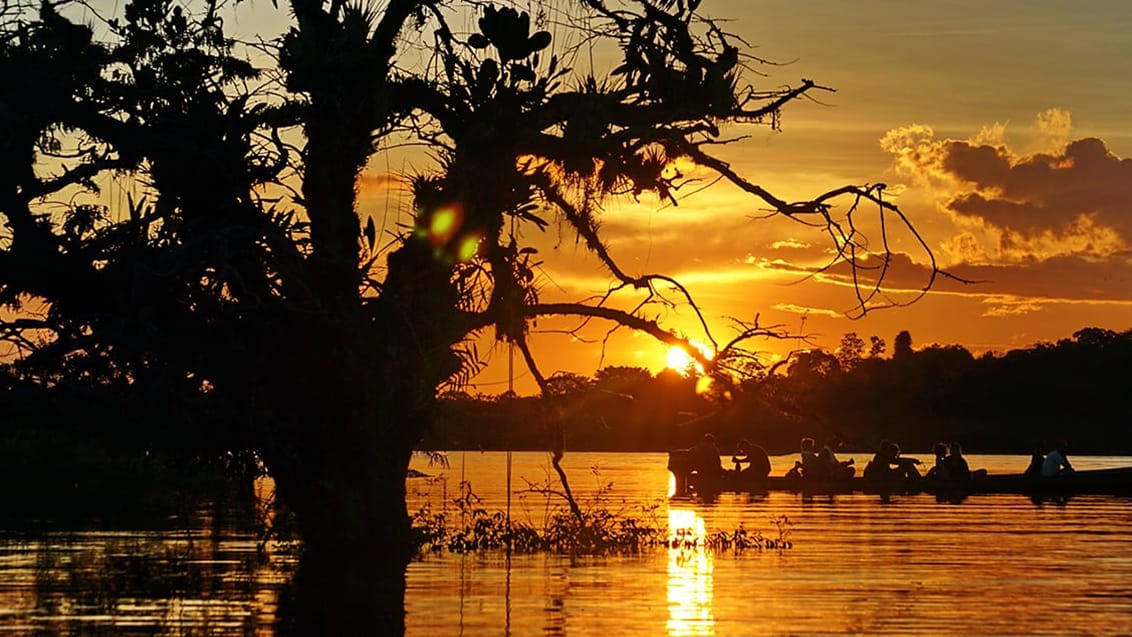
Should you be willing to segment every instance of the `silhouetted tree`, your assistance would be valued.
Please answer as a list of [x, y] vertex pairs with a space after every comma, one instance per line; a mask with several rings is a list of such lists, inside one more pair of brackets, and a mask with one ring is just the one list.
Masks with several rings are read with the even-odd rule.
[[884, 354], [886, 347], [885, 341], [879, 337], [874, 335], [869, 337], [869, 351], [868, 356], [871, 358], [879, 358]]
[[608, 366], [600, 369], [595, 373], [594, 379], [595, 387], [602, 391], [626, 394], [634, 396], [647, 387], [653, 376], [646, 368], [623, 366]]
[[1118, 334], [1112, 330], [1090, 327], [1079, 330], [1072, 335], [1073, 340], [1082, 345], [1093, 347], [1104, 347], [1114, 343], [1118, 338]]
[[912, 338], [910, 332], [906, 330], [901, 330], [896, 336], [893, 342], [893, 359], [905, 359], [913, 353], [912, 344]]
[[836, 352], [836, 356], [842, 370], [851, 370], [862, 360], [866, 344], [855, 332], [850, 332], [845, 334], [841, 340]]
[[838, 359], [824, 350], [811, 350], [797, 354], [788, 367], [788, 376], [807, 379], [812, 378], [826, 378], [841, 371]]
[[576, 399], [588, 393], [592, 387], [593, 380], [580, 374], [559, 371], [555, 373], [546, 379], [546, 384], [553, 396], [565, 399]]
[[[777, 212], [797, 220], [816, 219], [836, 237], [840, 258], [855, 266], [870, 253], [852, 215], [863, 202], [906, 224], [902, 212], [883, 198], [883, 185], [838, 188], [802, 202], [782, 201], [708, 153], [728, 123], [776, 123], [783, 105], [820, 87], [806, 79], [795, 87], [759, 90], [745, 84], [741, 72], [752, 61], [731, 36], [696, 14], [698, 3], [582, 0], [576, 5], [584, 35], [615, 40], [623, 61], [606, 79], [570, 71], [549, 49], [551, 36], [516, 8], [473, 5], [479, 29], [465, 38], [448, 28], [447, 4], [432, 0], [391, 0], [380, 9], [336, 0], [289, 0], [294, 26], [272, 47], [278, 67], [263, 74], [236, 53], [215, 2], [205, 1], [196, 14], [169, 0], [135, 0], [97, 28], [72, 23], [46, 1], [35, 11], [6, 2], [0, 14], [0, 208], [9, 234], [0, 241], [0, 301], [6, 310], [0, 335], [20, 349], [19, 377], [49, 386], [70, 385], [134, 396], [158, 396], [180, 410], [184, 426], [210, 432], [215, 448], [257, 451], [297, 518], [305, 552], [297, 578], [297, 630], [312, 634], [390, 634], [403, 630], [404, 571], [413, 549], [403, 485], [411, 452], [435, 416], [437, 389], [461, 384], [479, 365], [468, 339], [487, 328], [515, 346], [547, 396], [555, 395], [526, 342], [530, 319], [565, 314], [614, 322], [698, 352], [645, 314], [651, 303], [693, 303], [682, 286], [662, 274], [632, 274], [619, 267], [598, 236], [598, 210], [607, 195], [652, 193], [672, 202], [683, 177], [672, 168], [679, 157], [714, 171]], [[414, 221], [383, 250], [372, 222], [358, 218], [356, 182], [360, 172], [393, 131], [433, 145], [441, 166], [413, 180]], [[572, 228], [617, 281], [611, 294], [592, 303], [542, 303], [534, 282], [534, 251], [523, 245], [523, 232], [543, 230], [552, 214]], [[432, 38], [434, 64], [397, 64], [413, 29]], [[95, 194], [109, 178], [131, 180], [141, 194], [113, 209]], [[770, 333], [755, 319], [720, 351], [717, 361], [735, 360], [745, 339]], [[613, 308], [609, 298], [618, 289], [644, 290], [649, 298], [631, 312]], [[564, 450], [562, 420], [552, 413], [549, 447], [557, 469]], [[685, 379], [659, 379], [682, 391], [665, 395], [675, 409], [696, 399]], [[849, 196], [848, 216], [834, 220], [832, 200]], [[860, 293], [861, 311], [871, 309], [876, 289]]]

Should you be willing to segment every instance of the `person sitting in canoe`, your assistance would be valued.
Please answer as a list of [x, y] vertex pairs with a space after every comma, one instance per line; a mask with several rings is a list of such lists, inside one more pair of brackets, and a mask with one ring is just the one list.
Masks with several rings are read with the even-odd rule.
[[938, 442], [933, 447], [933, 452], [935, 459], [935, 463], [928, 471], [926, 475], [928, 479], [939, 481], [945, 481], [950, 478], [950, 474], [948, 462], [949, 447], [946, 443]]
[[962, 448], [959, 442], [952, 442], [949, 447], [948, 454], [945, 459], [948, 469], [948, 477], [953, 480], [967, 480], [971, 478], [971, 471], [968, 463], [966, 459], [963, 455]]
[[898, 444], [888, 441], [882, 441], [875, 456], [868, 464], [863, 473], [864, 478], [871, 481], [893, 481], [920, 478], [920, 474], [915, 465], [921, 464], [919, 460], [914, 458], [905, 458], [900, 456], [901, 451]]
[[795, 464], [795, 468], [801, 471], [801, 477], [805, 477], [806, 480], [829, 480], [830, 475], [826, 472], [821, 460], [814, 451], [814, 439], [809, 437], [801, 439], [801, 459], [799, 463]]
[[1028, 477], [1037, 477], [1041, 476], [1045, 460], [1044, 445], [1041, 441], [1035, 443], [1030, 459], [1030, 463], [1023, 474]]
[[724, 472], [720, 452], [716, 444], [714, 435], [709, 433], [704, 435], [700, 442], [690, 449], [690, 469], [704, 476], [715, 478], [722, 476]]
[[[771, 466], [767, 452], [764, 447], [752, 443], [748, 440], [742, 438], [737, 445], [739, 453], [744, 455], [741, 457], [733, 456], [732, 461], [736, 466], [735, 475], [744, 480], [764, 480], [770, 474]], [[748, 465], [744, 468], [740, 466], [744, 464]]]
[[1042, 470], [1042, 477], [1054, 477], [1074, 472], [1074, 469], [1069, 462], [1066, 456], [1067, 443], [1060, 440], [1044, 459]]
[[853, 459], [842, 461], [837, 458], [836, 454], [836, 450], [840, 443], [836, 435], [828, 440], [826, 444], [818, 454], [825, 471], [832, 480], [842, 480], [852, 478], [855, 472], [854, 463]]

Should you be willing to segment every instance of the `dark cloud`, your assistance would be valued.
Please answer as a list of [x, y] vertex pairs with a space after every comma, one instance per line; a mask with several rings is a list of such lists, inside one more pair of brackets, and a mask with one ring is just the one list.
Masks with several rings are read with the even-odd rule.
[[[906, 253], [893, 253], [886, 269], [882, 270], [880, 258], [863, 262], [857, 270], [855, 277], [851, 266], [843, 261], [827, 268], [800, 265], [780, 259], [759, 264], [763, 269], [794, 273], [801, 277], [815, 277], [820, 280], [830, 281], [850, 285], [856, 283], [865, 289], [876, 285], [877, 278], [883, 274], [883, 287], [890, 292], [906, 291], [912, 293], [920, 290], [932, 282], [931, 272], [930, 268], [915, 262]], [[937, 278], [934, 287], [938, 289], [958, 289], [956, 284], [945, 278]]]
[[1081, 231], [1081, 217], [1089, 218], [1093, 226], [1113, 229], [1126, 243], [1132, 243], [1132, 160], [1119, 158], [1110, 152], [1101, 139], [1087, 138], [1071, 142], [1061, 154], [1039, 154], [1018, 158], [1014, 157], [1004, 148], [954, 141], [943, 144], [941, 167], [950, 175], [972, 185], [974, 190], [957, 195], [948, 206], [951, 210], [963, 216], [978, 218], [992, 226], [1027, 237], [1034, 237], [1044, 233], [1071, 235]]
[[975, 184], [981, 188], [999, 187], [1008, 179], [1011, 168], [1010, 158], [1002, 149], [984, 145], [975, 145], [962, 141], [950, 141], [944, 147], [943, 168], [957, 177]]
[[953, 270], [956, 275], [975, 281], [985, 282], [965, 287], [968, 291], [977, 292], [984, 288], [990, 293], [998, 293], [1039, 298], [1050, 298], [1089, 301], [1132, 301], [1132, 263], [1126, 254], [1121, 258], [1099, 261], [1078, 256], [1061, 256], [1015, 265], [958, 266]]
[[[1132, 302], [1132, 255], [1124, 254], [1116, 258], [1102, 261], [1076, 256], [1060, 256], [1042, 260], [1032, 259], [1017, 264], [1001, 265], [976, 265], [960, 264], [946, 270], [953, 277], [937, 277], [931, 289], [938, 292], [953, 292], [992, 296], [1008, 295], [1053, 300], [1105, 301]], [[883, 288], [893, 293], [918, 291], [931, 280], [931, 267], [913, 261], [907, 254], [895, 253], [884, 276]], [[799, 276], [816, 275], [822, 279], [848, 285], [853, 283], [852, 270], [843, 262], [817, 275], [816, 269], [779, 261], [761, 265], [765, 268], [786, 272], [796, 272]], [[880, 269], [864, 268], [857, 271], [857, 281], [864, 286], [874, 285]]]

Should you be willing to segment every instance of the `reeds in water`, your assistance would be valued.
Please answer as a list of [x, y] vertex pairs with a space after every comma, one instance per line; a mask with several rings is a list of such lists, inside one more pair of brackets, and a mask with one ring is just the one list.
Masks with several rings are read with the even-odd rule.
[[[600, 488], [593, 499], [582, 504], [577, 514], [564, 505], [548, 508], [540, 524], [531, 523], [529, 516], [515, 517], [500, 511], [490, 512], [467, 482], [461, 482], [459, 496], [452, 500], [453, 507], [437, 512], [427, 503], [412, 516], [420, 554], [443, 551], [460, 553], [497, 550], [508, 550], [520, 553], [549, 552], [574, 555], [640, 552], [659, 548], [678, 549], [702, 549], [714, 551], [783, 550], [793, 547], [789, 539], [790, 520], [784, 515], [770, 518], [776, 532], [768, 537], [760, 531], [749, 531], [741, 525], [732, 531], [721, 530], [705, 533], [691, 529], [671, 528], [657, 518], [661, 504], [617, 507], [609, 496], [610, 484]], [[527, 494], [555, 495], [554, 491], [544, 486], [528, 485]]]

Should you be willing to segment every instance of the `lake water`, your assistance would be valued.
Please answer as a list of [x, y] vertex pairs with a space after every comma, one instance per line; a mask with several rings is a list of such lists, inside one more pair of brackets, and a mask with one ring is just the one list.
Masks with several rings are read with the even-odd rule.
[[[669, 484], [665, 454], [571, 453], [564, 461], [579, 499], [583, 501], [601, 484], [613, 483], [606, 504], [633, 506], [661, 503], [656, 513], [675, 527], [704, 531], [744, 529], [777, 536], [771, 517], [788, 516], [792, 549], [725, 551], [661, 549], [643, 555], [578, 558], [556, 556], [442, 555], [411, 564], [408, 577], [407, 618], [409, 635], [622, 635], [921, 634], [925, 635], [1132, 634], [1132, 500], [1104, 496], [1076, 497], [1063, 502], [1036, 502], [1018, 495], [974, 495], [957, 504], [938, 503], [933, 496], [842, 495], [810, 498], [788, 493], [724, 496], [710, 504], [664, 500]], [[411, 499], [437, 502], [465, 478], [490, 510], [506, 507], [506, 453], [452, 453], [448, 470], [417, 466], [441, 479], [410, 481]], [[548, 481], [550, 473], [546, 454], [515, 453], [512, 458], [513, 491]], [[530, 493], [512, 496], [512, 517], [540, 521], [547, 504], [545, 496]], [[995, 472], [1022, 472], [1029, 458], [970, 455], [971, 466]], [[1132, 458], [1071, 458], [1079, 469], [1130, 466]], [[793, 464], [793, 458], [772, 458], [776, 476]]]
[[[410, 564], [407, 577], [407, 634], [412, 635], [567, 635], [986, 634], [1132, 634], [1132, 500], [1103, 496], [1075, 497], [1065, 501], [1034, 502], [1023, 496], [974, 495], [957, 504], [939, 503], [931, 496], [844, 495], [811, 498], [785, 492], [759, 496], [726, 495], [711, 503], [666, 500], [669, 483], [664, 454], [568, 453], [564, 462], [579, 500], [586, 506], [600, 487], [612, 483], [603, 505], [639, 515], [643, 505], [662, 523], [699, 534], [739, 528], [777, 536], [772, 518], [787, 515], [792, 548], [785, 550], [654, 549], [639, 555], [570, 558], [556, 555], [436, 554]], [[271, 543], [262, 554], [250, 523], [236, 523], [203, 504], [191, 515], [152, 529], [0, 530], [0, 635], [268, 635], [294, 563], [293, 551]], [[416, 460], [413, 466], [434, 476], [408, 480], [411, 510], [427, 502], [435, 510], [449, 509], [463, 479], [491, 510], [506, 508], [506, 453], [456, 452], [445, 470]], [[513, 453], [511, 517], [538, 523], [555, 503], [529, 487], [550, 481], [549, 458], [543, 453]], [[971, 465], [997, 473], [1021, 471], [1028, 458], [971, 455]], [[1132, 465], [1132, 458], [1071, 458], [1082, 469]], [[794, 459], [772, 458], [779, 475]]]

